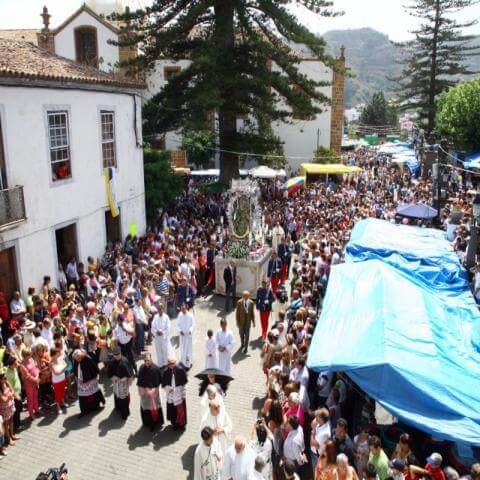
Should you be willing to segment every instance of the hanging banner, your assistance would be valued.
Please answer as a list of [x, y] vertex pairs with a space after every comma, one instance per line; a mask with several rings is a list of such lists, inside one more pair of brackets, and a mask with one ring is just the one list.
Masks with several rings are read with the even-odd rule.
[[119, 211], [116, 199], [115, 192], [113, 176], [114, 176], [114, 167], [106, 167], [104, 170], [105, 183], [108, 203], [112, 217], [116, 218], [119, 214]]
[[129, 231], [132, 238], [137, 236], [137, 229], [138, 231], [137, 223], [133, 221], [132, 221], [129, 226]]

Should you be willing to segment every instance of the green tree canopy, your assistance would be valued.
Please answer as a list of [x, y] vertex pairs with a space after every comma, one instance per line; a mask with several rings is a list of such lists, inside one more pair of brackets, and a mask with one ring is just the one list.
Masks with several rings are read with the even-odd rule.
[[458, 147], [470, 153], [480, 151], [480, 78], [470, 82], [464, 83], [450, 89], [442, 94], [438, 103], [437, 120], [437, 129], [439, 133], [447, 138]]
[[373, 96], [369, 104], [366, 105], [363, 109], [360, 116], [360, 123], [364, 125], [385, 126], [396, 126], [398, 123], [398, 115], [395, 107], [389, 104], [384, 95], [383, 92], [376, 92]]
[[314, 152], [314, 160], [313, 158], [314, 163], [325, 164], [335, 163], [339, 163], [339, 156], [335, 150], [323, 146], [319, 146]]
[[330, 16], [338, 14], [332, 10], [333, 2], [328, 0], [198, 0], [194, 1], [174, 0], [155, 0], [150, 7], [113, 18], [125, 21], [121, 45], [141, 45], [141, 55], [123, 65], [133, 71], [149, 69], [160, 59], [191, 60], [191, 64], [169, 80], [168, 84], [153, 99], [145, 113], [149, 128], [156, 133], [185, 129], [202, 129], [210, 113], [215, 111], [218, 121], [218, 140], [220, 152], [220, 181], [226, 184], [239, 174], [238, 152], [262, 153], [272, 151], [271, 138], [265, 138], [254, 129], [238, 131], [237, 117], [250, 118], [258, 123], [261, 116], [268, 121], [291, 119], [292, 110], [306, 118], [320, 112], [330, 100], [318, 88], [329, 84], [324, 81], [316, 81], [300, 72], [298, 66], [303, 56], [292, 48], [293, 44], [306, 47], [309, 55], [317, 58], [329, 67], [338, 68], [336, 60], [327, 54], [325, 41], [300, 24], [295, 16], [288, 11], [289, 4], [296, 3], [319, 15]]
[[147, 218], [151, 220], [157, 216], [159, 209], [170, 205], [182, 192], [184, 187], [182, 176], [175, 173], [171, 165], [169, 152], [144, 148], [144, 169], [145, 197]]
[[401, 74], [395, 79], [398, 86], [396, 90], [399, 95], [399, 101], [403, 109], [416, 109], [419, 113], [420, 119], [425, 125], [428, 134], [434, 129], [435, 121], [436, 104], [439, 94], [459, 82], [461, 75], [470, 75], [474, 73], [466, 67], [465, 60], [470, 56], [479, 54], [480, 46], [472, 46], [469, 42], [476, 37], [461, 33], [467, 28], [476, 24], [477, 20], [459, 22], [451, 17], [463, 9], [477, 4], [479, 0], [412, 0], [407, 9], [412, 16], [420, 19], [421, 23], [420, 27], [413, 31], [415, 38], [410, 41], [397, 44], [403, 49], [403, 56], [400, 62], [403, 66]]
[[202, 130], [198, 131], [192, 131], [186, 132], [182, 139], [182, 149], [187, 152], [188, 161], [198, 167], [207, 167], [211, 160], [213, 159], [215, 146], [215, 133], [211, 130]]

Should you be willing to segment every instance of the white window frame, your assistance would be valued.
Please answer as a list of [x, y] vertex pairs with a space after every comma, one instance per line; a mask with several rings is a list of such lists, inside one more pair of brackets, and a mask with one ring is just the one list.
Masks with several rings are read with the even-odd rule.
[[[116, 143], [116, 119], [115, 110], [106, 108], [100, 108], [100, 138], [101, 148], [102, 168], [112, 167], [116, 169], [118, 168], [117, 154]], [[103, 129], [103, 121], [104, 115], [110, 115], [112, 119], [112, 139], [104, 140]], [[112, 144], [113, 158], [114, 160], [113, 165], [106, 165], [104, 155], [103, 146], [108, 144]]]
[[[68, 108], [60, 107], [46, 107], [47, 146], [48, 152], [49, 176], [51, 185], [62, 184], [73, 179], [72, 158], [72, 149], [70, 131], [70, 111]], [[54, 115], [64, 115], [66, 120], [65, 124], [66, 126], [66, 135], [67, 143], [62, 145], [56, 145], [52, 148], [52, 141], [50, 117]], [[57, 163], [63, 163], [68, 161], [69, 167], [70, 175], [63, 179], [53, 180], [53, 166]], [[66, 148], [68, 152], [68, 159], [52, 160], [52, 151], [58, 151]]]

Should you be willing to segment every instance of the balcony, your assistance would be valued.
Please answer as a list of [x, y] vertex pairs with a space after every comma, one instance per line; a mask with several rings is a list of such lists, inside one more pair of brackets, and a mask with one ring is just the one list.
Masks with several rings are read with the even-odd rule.
[[0, 230], [5, 230], [16, 226], [26, 220], [25, 205], [24, 201], [23, 186], [16, 186], [14, 187], [0, 190]]

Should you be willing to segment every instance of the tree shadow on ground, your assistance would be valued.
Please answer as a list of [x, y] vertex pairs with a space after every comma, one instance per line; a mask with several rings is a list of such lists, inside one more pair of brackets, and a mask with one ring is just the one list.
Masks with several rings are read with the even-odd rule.
[[114, 430], [121, 429], [125, 424], [126, 420], [123, 420], [118, 412], [113, 408], [108, 417], [99, 422], [98, 429], [99, 427], [99, 437], [105, 437], [109, 431]]
[[187, 480], [193, 480], [194, 455], [197, 445], [195, 444], [196, 445], [191, 445], [183, 454], [181, 457], [182, 465], [184, 470], [188, 471], [188, 475]]
[[[225, 297], [221, 295], [212, 294], [212, 295], [205, 298], [201, 301], [202, 306], [206, 307], [211, 310], [215, 310], [221, 315], [216, 316], [225, 316], [225, 309], [224, 311], [225, 303]], [[235, 302], [234, 305], [235, 307]]]
[[72, 415], [65, 419], [63, 426], [64, 430], [59, 434], [59, 438], [63, 438], [67, 436], [70, 432], [82, 429], [87, 427], [91, 425], [92, 418], [99, 414], [103, 410], [99, 409], [96, 411], [80, 417], [77, 415]]

